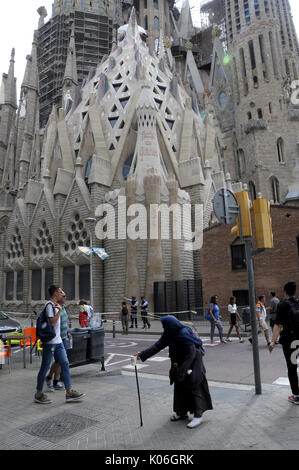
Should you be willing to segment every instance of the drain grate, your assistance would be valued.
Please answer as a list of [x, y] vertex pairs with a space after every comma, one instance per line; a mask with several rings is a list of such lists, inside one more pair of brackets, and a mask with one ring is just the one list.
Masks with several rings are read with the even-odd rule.
[[21, 427], [20, 430], [30, 435], [35, 436], [50, 442], [56, 443], [86, 429], [99, 423], [97, 421], [68, 413], [64, 412], [55, 416], [48, 418], [32, 424]]

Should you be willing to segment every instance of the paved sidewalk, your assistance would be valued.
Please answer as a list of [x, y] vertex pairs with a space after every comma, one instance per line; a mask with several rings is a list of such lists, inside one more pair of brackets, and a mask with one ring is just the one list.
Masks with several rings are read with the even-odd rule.
[[39, 359], [34, 357], [34, 363], [25, 370], [20, 365], [14, 363], [11, 376], [6, 365], [0, 371], [0, 387], [1, 391], [0, 412], [1, 419], [0, 440], [0, 450], [51, 449], [93, 450], [97, 449], [110, 450], [140, 450], [144, 449], [159, 450], [262, 449], [276, 450], [289, 449], [298, 450], [299, 407], [288, 403], [287, 397], [290, 392], [288, 387], [273, 385], [263, 385], [263, 395], [257, 397], [252, 386], [211, 382], [210, 386], [214, 409], [205, 414], [203, 424], [195, 430], [186, 429], [186, 422], [170, 423], [169, 418], [172, 411], [172, 390], [166, 377], [139, 373], [142, 402], [144, 426], [140, 428], [138, 402], [134, 372], [122, 375], [116, 370], [112, 376], [101, 375], [99, 365], [89, 365], [71, 370], [74, 388], [88, 395], [81, 403], [65, 404], [64, 392], [56, 392], [48, 395], [54, 401], [49, 407], [33, 403], [33, 397], [39, 365]]

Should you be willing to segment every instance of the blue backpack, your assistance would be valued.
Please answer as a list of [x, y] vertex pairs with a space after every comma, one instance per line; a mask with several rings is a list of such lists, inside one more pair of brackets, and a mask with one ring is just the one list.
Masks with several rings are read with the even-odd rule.
[[210, 320], [212, 320], [212, 316], [210, 314], [210, 308], [208, 308], [205, 315], [205, 319]]
[[[47, 303], [44, 308], [37, 320], [36, 327], [36, 332], [37, 338], [39, 338], [40, 339], [42, 343], [47, 343], [53, 339], [54, 339], [56, 335], [55, 330], [50, 321], [50, 319], [47, 314], [46, 311], [47, 305], [50, 303]], [[53, 306], [54, 314], [55, 312], [54, 308]]]

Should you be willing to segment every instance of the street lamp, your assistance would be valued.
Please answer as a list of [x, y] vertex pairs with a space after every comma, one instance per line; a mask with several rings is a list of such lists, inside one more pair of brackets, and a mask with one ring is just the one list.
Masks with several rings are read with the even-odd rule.
[[85, 221], [89, 230], [90, 238], [90, 247], [92, 251], [91, 255], [90, 256], [90, 302], [92, 307], [94, 307], [94, 299], [93, 280], [93, 242], [92, 229], [95, 223], [96, 223], [96, 219], [94, 218], [86, 218]]

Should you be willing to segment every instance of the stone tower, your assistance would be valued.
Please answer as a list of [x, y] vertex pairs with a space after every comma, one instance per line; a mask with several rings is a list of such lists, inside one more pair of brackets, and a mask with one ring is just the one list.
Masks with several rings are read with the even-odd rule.
[[235, 121], [235, 126], [222, 126], [225, 171], [230, 171], [234, 180], [248, 184], [252, 199], [260, 192], [275, 203], [280, 203], [288, 191], [288, 186], [298, 154], [298, 111], [291, 102], [291, 81], [298, 79], [299, 67], [299, 54], [298, 43], [291, 14], [290, 6], [287, 0], [266, 1], [226, 0], [226, 26], [228, 45], [228, 55], [222, 58], [219, 49], [219, 42], [216, 37], [215, 42], [210, 87], [214, 96], [216, 111], [223, 116], [228, 108], [230, 111], [232, 102]]
[[171, 26], [170, 9], [173, 3], [171, 0], [139, 0], [136, 6], [139, 13], [139, 21], [140, 25], [148, 32], [149, 42], [150, 47], [154, 50], [158, 51], [159, 47], [160, 34], [160, 30], [163, 30], [165, 36], [171, 36]]
[[3, 74], [1, 86], [0, 91], [0, 186], [1, 184], [4, 169], [5, 157], [8, 146], [10, 131], [13, 125], [15, 118], [15, 112], [17, 108], [16, 97], [16, 79], [14, 75], [14, 62], [15, 52], [13, 48], [11, 55], [10, 64], [8, 74]]

